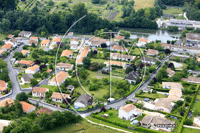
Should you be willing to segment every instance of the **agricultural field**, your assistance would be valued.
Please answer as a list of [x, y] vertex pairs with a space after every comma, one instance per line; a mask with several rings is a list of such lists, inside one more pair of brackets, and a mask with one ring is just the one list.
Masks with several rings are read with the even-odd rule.
[[138, 9], [149, 7], [153, 7], [154, 5], [155, 0], [135, 0], [134, 8], [137, 12]]
[[182, 133], [200, 133], [200, 130], [199, 129], [195, 129], [183, 127]]
[[[51, 13], [65, 10], [68, 11], [68, 9], [72, 10], [74, 5], [80, 2], [86, 3], [85, 4], [85, 5], [89, 12], [94, 13], [105, 19], [107, 19], [111, 21], [114, 20], [114, 21], [118, 21], [122, 20], [121, 15], [122, 17], [122, 9], [123, 5], [119, 5], [119, 3], [115, 0], [107, 0], [105, 4], [95, 4], [91, 3], [91, 0], [72, 0], [72, 3], [69, 3], [68, 0], [54, 0], [55, 4], [50, 6], [49, 3], [48, 5], [49, 0], [38, 0], [40, 1], [33, 0], [29, 0], [25, 2], [19, 2], [18, 4], [18, 8], [25, 11], [32, 10], [34, 6], [37, 6], [38, 8], [45, 9], [46, 11]], [[141, 8], [152, 7], [154, 6], [154, 1], [156, 0], [135, 0], [135, 2], [134, 9], [137, 10]]]

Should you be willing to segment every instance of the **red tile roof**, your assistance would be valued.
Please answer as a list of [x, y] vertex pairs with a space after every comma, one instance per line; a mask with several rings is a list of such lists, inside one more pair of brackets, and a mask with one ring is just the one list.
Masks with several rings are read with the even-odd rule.
[[33, 61], [21, 60], [17, 63], [27, 65], [31, 65], [31, 66], [35, 63]]
[[0, 87], [4, 87], [5, 89], [6, 85], [5, 81], [1, 80], [0, 81]]
[[139, 38], [139, 41], [146, 42], [148, 42], [148, 39], [145, 39]]
[[48, 89], [48, 88], [35, 87], [34, 87], [32, 91], [33, 92], [45, 93]]
[[125, 37], [123, 36], [118, 35], [113, 38], [115, 39], [123, 39]]
[[72, 56], [73, 54], [74, 53], [69, 50], [63, 50], [61, 56], [62, 58], [64, 56], [69, 57], [70, 53]]
[[60, 71], [60, 72], [56, 74], [56, 76], [52, 78], [49, 82], [55, 82], [59, 84], [65, 79], [69, 76], [68, 73], [64, 72], [65, 71]]
[[12, 48], [13, 45], [9, 43], [2, 46], [2, 48], [4, 48], [8, 50], [11, 48]]
[[61, 40], [61, 38], [55, 37], [57, 38], [53, 38], [52, 41], [53, 42], [60, 42]]
[[30, 108], [34, 107], [36, 107], [26, 102], [22, 101], [19, 102], [23, 105], [22, 106], [23, 111], [27, 112]]

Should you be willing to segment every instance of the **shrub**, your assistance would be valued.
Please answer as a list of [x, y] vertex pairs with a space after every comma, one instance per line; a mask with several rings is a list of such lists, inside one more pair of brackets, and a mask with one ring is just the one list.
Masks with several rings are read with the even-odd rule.
[[194, 122], [190, 119], [186, 119], [184, 122], [185, 125], [192, 125], [193, 123]]

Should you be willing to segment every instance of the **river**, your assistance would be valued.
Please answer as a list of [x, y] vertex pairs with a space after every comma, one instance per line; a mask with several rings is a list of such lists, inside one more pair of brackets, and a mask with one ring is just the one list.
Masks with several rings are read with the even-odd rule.
[[162, 43], [167, 43], [167, 40], [178, 40], [178, 36], [179, 38], [181, 34], [181, 31], [175, 32], [170, 32], [166, 30], [158, 29], [159, 30], [143, 29], [132, 29], [124, 28], [120, 30], [130, 31], [131, 32], [130, 39], [143, 38], [150, 40], [150, 41], [161, 40]]

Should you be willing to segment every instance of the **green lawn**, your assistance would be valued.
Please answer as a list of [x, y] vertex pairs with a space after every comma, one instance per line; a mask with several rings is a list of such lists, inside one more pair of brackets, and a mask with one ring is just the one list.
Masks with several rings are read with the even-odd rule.
[[20, 86], [22, 87], [20, 88], [28, 88], [32, 86], [29, 84], [25, 84]]
[[183, 127], [182, 133], [200, 133], [200, 130], [196, 129], [194, 129]]
[[167, 14], [174, 15], [182, 14], [183, 12], [181, 7], [172, 7], [168, 8], [164, 10], [163, 9], [163, 14]]
[[47, 88], [52, 91], [54, 91], [58, 88], [56, 86], [44, 85], [43, 85], [40, 87]]
[[103, 63], [109, 60], [99, 59], [97, 59], [91, 58], [91, 62], [94, 62]]
[[[193, 111], [198, 110], [196, 111], [200, 112], [200, 95], [198, 94], [196, 98], [192, 107], [192, 109]], [[199, 102], [196, 102], [197, 101]]]
[[0, 40], [4, 40], [9, 34], [7, 33], [0, 33]]
[[65, 125], [62, 126], [54, 129], [50, 131], [46, 132], [47, 133], [115, 133], [113, 132], [117, 133], [121, 133], [116, 131], [117, 130], [114, 130], [107, 128], [101, 126], [93, 125], [89, 123], [85, 120], [82, 120], [80, 123]]
[[166, 98], [168, 97], [162, 94], [156, 93], [151, 93], [149, 94], [145, 92], [140, 95], [140, 96], [144, 96], [152, 98]]
[[[142, 55], [143, 52], [144, 54], [145, 49], [141, 48], [135, 48], [135, 49], [131, 51], [131, 54], [135, 55], [139, 55], [137, 56]], [[142, 52], [142, 53], [141, 54], [141, 52]]]

